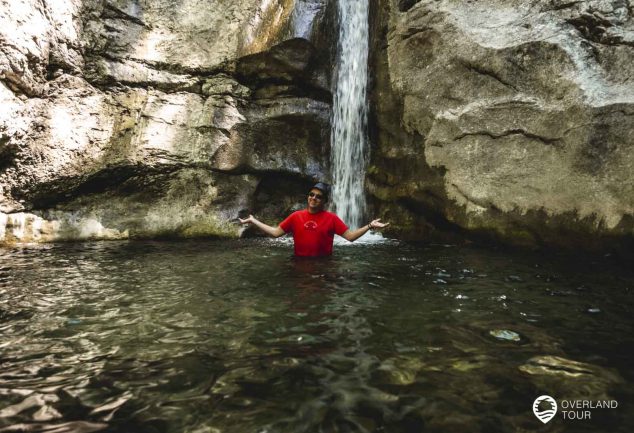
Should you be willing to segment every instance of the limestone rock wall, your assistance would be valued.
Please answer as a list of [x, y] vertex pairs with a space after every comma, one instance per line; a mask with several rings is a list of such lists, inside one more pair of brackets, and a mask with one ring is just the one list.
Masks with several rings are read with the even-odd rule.
[[[290, 211], [312, 180], [327, 177], [334, 40], [333, 1], [324, 0], [179, 0], [0, 0], [0, 241], [212, 235], [235, 236], [242, 233], [234, 218], [248, 209], [272, 223]], [[548, 244], [590, 247], [633, 241], [634, 225], [634, 8], [629, 0], [535, 0], [519, 3], [508, 0], [378, 0], [371, 3], [372, 36], [371, 131], [373, 146], [367, 184], [374, 210], [392, 222], [392, 233], [405, 238], [428, 239], [438, 233], [481, 236], [523, 245]]]
[[462, 234], [477, 234], [523, 245], [548, 244], [597, 247], [623, 241], [633, 246], [634, 220], [634, 6], [627, 0], [533, 0], [525, 3], [505, 0], [379, 0], [373, 11], [373, 66], [375, 85], [372, 97], [375, 147], [367, 181], [376, 207], [385, 216], [394, 220], [396, 230], [406, 237], [427, 238], [438, 229]]
[[[279, 218], [312, 180], [325, 176], [329, 150], [329, 132], [332, 20], [328, 0], [203, 0], [0, 0], [0, 221], [0, 242], [92, 238], [121, 238], [139, 236], [237, 235], [243, 230], [234, 223], [240, 211], [262, 209], [266, 218]], [[274, 188], [287, 194], [271, 208], [267, 195]]]

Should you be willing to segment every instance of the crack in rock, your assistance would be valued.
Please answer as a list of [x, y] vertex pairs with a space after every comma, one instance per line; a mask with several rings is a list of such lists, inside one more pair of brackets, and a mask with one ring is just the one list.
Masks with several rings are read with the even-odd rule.
[[457, 141], [469, 136], [486, 136], [494, 140], [515, 135], [521, 135], [527, 138], [539, 141], [545, 144], [552, 145], [557, 144], [561, 139], [561, 137], [552, 138], [548, 137], [545, 137], [531, 133], [521, 129], [514, 129], [510, 130], [506, 130], [500, 134], [495, 134], [489, 131], [482, 131], [466, 132], [453, 138]]

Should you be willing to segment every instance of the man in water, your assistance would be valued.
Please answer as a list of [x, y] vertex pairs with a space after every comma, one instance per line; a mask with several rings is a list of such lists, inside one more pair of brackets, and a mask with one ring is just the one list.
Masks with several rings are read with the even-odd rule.
[[308, 194], [307, 209], [294, 212], [275, 228], [261, 222], [251, 215], [245, 219], [239, 219], [241, 224], [251, 223], [270, 236], [277, 238], [289, 232], [293, 233], [295, 256], [327, 256], [332, 254], [334, 234], [341, 236], [350, 242], [354, 241], [372, 229], [379, 229], [385, 227], [390, 223], [381, 223], [379, 219], [375, 219], [368, 224], [356, 230], [351, 230], [336, 214], [324, 210], [328, 200], [330, 191], [330, 185], [320, 182], [313, 186]]

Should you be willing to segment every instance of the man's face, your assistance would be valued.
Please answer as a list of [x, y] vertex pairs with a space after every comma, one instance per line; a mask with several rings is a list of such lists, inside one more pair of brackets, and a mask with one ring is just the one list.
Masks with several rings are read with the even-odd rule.
[[308, 206], [310, 210], [322, 210], [325, 205], [325, 198], [323, 193], [318, 189], [312, 188], [308, 195]]

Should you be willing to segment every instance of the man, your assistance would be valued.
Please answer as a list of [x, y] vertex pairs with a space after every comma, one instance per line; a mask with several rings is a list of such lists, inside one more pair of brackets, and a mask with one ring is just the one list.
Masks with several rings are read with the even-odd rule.
[[310, 257], [332, 255], [334, 233], [352, 242], [371, 230], [386, 227], [390, 223], [381, 223], [379, 219], [375, 219], [368, 224], [356, 230], [350, 230], [346, 224], [335, 214], [324, 210], [330, 193], [330, 185], [320, 182], [315, 184], [308, 194], [307, 209], [294, 212], [276, 227], [272, 227], [261, 222], [251, 215], [245, 219], [239, 219], [242, 224], [251, 223], [267, 234], [277, 238], [289, 232], [293, 233], [295, 255]]

